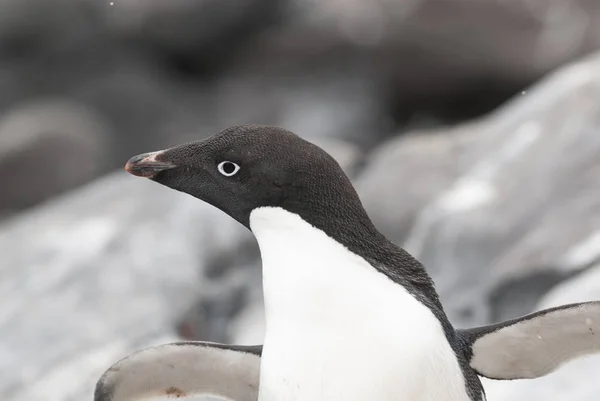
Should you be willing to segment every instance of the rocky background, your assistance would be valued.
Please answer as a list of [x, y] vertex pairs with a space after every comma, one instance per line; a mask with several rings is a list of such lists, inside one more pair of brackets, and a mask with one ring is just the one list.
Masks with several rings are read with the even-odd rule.
[[[460, 327], [490, 323], [562, 303], [600, 299], [600, 52], [600, 2], [594, 0], [171, 0], [0, 0], [0, 399], [7, 401], [91, 401], [94, 382], [110, 364], [135, 350], [183, 338], [242, 343], [262, 343], [263, 328], [259, 254], [252, 236], [222, 213], [187, 196], [125, 175], [121, 166], [132, 155], [204, 137], [230, 125], [244, 123], [279, 124], [317, 142], [336, 157], [352, 177], [371, 216], [383, 232], [423, 261], [433, 276], [453, 323]], [[489, 401], [598, 401], [600, 356], [579, 360], [540, 380], [511, 382], [486, 381]]]

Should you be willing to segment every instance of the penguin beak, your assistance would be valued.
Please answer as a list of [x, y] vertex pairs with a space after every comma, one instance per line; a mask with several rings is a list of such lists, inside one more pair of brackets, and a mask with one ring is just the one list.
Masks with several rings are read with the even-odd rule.
[[129, 173], [133, 175], [147, 178], [151, 178], [160, 172], [172, 169], [177, 167], [175, 164], [160, 160], [160, 157], [165, 151], [159, 151], [157, 152], [145, 153], [133, 157], [126, 162], [125, 170]]

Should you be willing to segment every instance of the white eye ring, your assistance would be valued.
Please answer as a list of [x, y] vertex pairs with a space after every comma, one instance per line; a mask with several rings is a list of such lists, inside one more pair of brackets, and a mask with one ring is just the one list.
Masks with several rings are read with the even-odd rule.
[[223, 175], [229, 177], [234, 175], [240, 170], [240, 166], [235, 163], [228, 161], [224, 161], [218, 164], [218, 171]]

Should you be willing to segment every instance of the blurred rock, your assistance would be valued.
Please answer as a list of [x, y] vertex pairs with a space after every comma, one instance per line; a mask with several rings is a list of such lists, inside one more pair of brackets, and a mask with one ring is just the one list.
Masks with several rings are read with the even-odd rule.
[[[585, 358], [573, 361], [545, 377], [533, 380], [513, 381], [496, 381], [486, 380], [484, 383], [489, 400], [503, 401], [597, 401], [599, 388], [597, 380], [600, 375], [600, 355], [593, 355]], [[539, 310], [570, 303], [600, 300], [600, 266], [597, 265], [591, 269], [572, 279], [552, 289], [541, 301], [535, 310]], [[596, 249], [600, 249], [600, 236], [596, 235]]]
[[181, 338], [188, 340], [197, 340], [223, 342], [231, 343], [230, 325], [232, 320], [247, 306], [249, 297], [254, 291], [254, 287], [260, 287], [261, 272], [257, 265], [244, 266], [233, 265], [226, 274], [210, 281], [210, 285], [206, 287], [192, 307], [179, 317], [176, 323], [176, 331]]
[[9, 56], [23, 57], [38, 54], [49, 54], [55, 52], [60, 52], [79, 47], [87, 41], [97, 32], [98, 25], [94, 23], [97, 19], [91, 13], [91, 2], [87, 1], [59, 0], [0, 0], [0, 52], [4, 57]]
[[[537, 310], [544, 309], [564, 304], [593, 301], [600, 300], [600, 264], [596, 262], [591, 268], [564, 282], [554, 288], [545, 295], [537, 306]], [[596, 235], [596, 239], [595, 247], [600, 247], [599, 241], [600, 239], [600, 230]]]
[[206, 261], [221, 253], [234, 252], [237, 246], [251, 237], [249, 232], [221, 212], [189, 196], [178, 193], [149, 182], [118, 173], [7, 222], [0, 229], [0, 252], [3, 256], [0, 262], [0, 302], [3, 306], [0, 315], [0, 399], [13, 401], [46, 399], [50, 393], [56, 401], [72, 401], [91, 398], [94, 381], [114, 361], [142, 347], [176, 339], [175, 328], [177, 319], [203, 293], [209, 294], [210, 282], [202, 279]]
[[248, 302], [246, 306], [231, 322], [229, 326], [229, 334], [231, 339], [231, 343], [251, 345], [254, 344], [262, 344], [264, 341], [265, 330], [266, 326], [264, 304], [262, 289], [262, 281], [248, 298]]
[[124, 38], [140, 42], [143, 46], [150, 47], [162, 54], [171, 67], [183, 75], [203, 73], [207, 70], [219, 67], [239, 48], [279, 20], [281, 2], [276, 0], [237, 0], [233, 1], [213, 0], [178, 0], [164, 1], [160, 0], [132, 1], [115, 0], [111, 2], [106, 1], [105, 14], [110, 27], [119, 39]]
[[165, 75], [137, 60], [131, 60], [81, 83], [72, 93], [73, 97], [96, 108], [111, 119], [116, 128], [115, 141], [119, 146], [115, 148], [113, 156], [123, 159], [133, 153], [172, 146], [184, 142], [200, 140], [229, 126], [250, 123], [283, 126], [303, 136], [328, 144], [332, 152], [344, 152], [351, 160], [356, 151], [355, 146], [343, 138], [357, 138], [375, 130], [378, 112], [367, 103], [372, 97], [367, 95], [367, 87], [357, 82], [351, 84], [345, 79], [337, 79], [333, 75], [314, 77], [299, 77], [295, 84], [287, 84], [277, 77], [247, 76], [237, 72], [214, 83], [206, 83], [199, 87], [188, 87], [182, 83], [170, 81]]
[[364, 147], [373, 147], [394, 132], [426, 128], [483, 114], [549, 70], [600, 46], [600, 7], [595, 0], [577, 0], [570, 2], [535, 0], [515, 0], [511, 2], [460, 0], [413, 0], [401, 2], [380, 0], [366, 4], [350, 0], [241, 0], [236, 2], [213, 0], [134, 1], [114, 0], [0, 0], [0, 110], [47, 97], [70, 98], [102, 114], [112, 128], [112, 145], [106, 162], [116, 168], [128, 154], [200, 138], [222, 127], [240, 123], [277, 124], [314, 137], [324, 136], [348, 140]]
[[494, 108], [514, 93], [560, 65], [578, 58], [600, 47], [600, 4], [594, 0], [557, 1], [537, 0], [515, 0], [510, 2], [493, 0], [413, 0], [405, 1], [381, 0], [366, 3], [354, 0], [289, 0], [289, 17], [277, 33], [263, 37], [247, 50], [245, 62], [249, 59], [264, 68], [272, 70], [281, 64], [303, 66], [337, 64], [341, 70], [348, 66], [363, 66], [371, 70], [369, 74], [378, 84], [390, 112], [401, 125], [411, 124], [415, 118], [437, 117], [447, 121], [458, 121], [479, 116]]
[[552, 75], [492, 115], [474, 124], [455, 127], [444, 139], [440, 134], [415, 136], [383, 145], [357, 182], [368, 210], [382, 230], [422, 261], [434, 277], [449, 314], [458, 325], [471, 325], [504, 319], [528, 312], [551, 287], [585, 267], [600, 254], [596, 231], [600, 223], [600, 190], [597, 184], [600, 180], [600, 136], [596, 134], [600, 128], [600, 55], [596, 55]]
[[[426, 57], [446, 60], [444, 67], [450, 67], [447, 78], [459, 71], [484, 72], [495, 72], [510, 77], [517, 74], [542, 73], [598, 47], [600, 43], [597, 23], [600, 18], [600, 5], [593, 0], [578, 0], [567, 3], [556, 1], [534, 0], [516, 0], [508, 2], [461, 0], [444, 1], [434, 0], [412, 0], [401, 2], [390, 0], [379, 0], [366, 4], [356, 0], [289, 0], [293, 8], [300, 17], [303, 25], [319, 32], [326, 32], [342, 41], [364, 47], [382, 47], [395, 52], [394, 62], [404, 58], [407, 64], [420, 63], [425, 66]], [[425, 79], [440, 78], [422, 71], [418, 76]], [[473, 35], [472, 32], [486, 32], [485, 36]], [[404, 57], [412, 50], [412, 58]], [[451, 58], [455, 54], [463, 57]]]
[[8, 213], [31, 206], [59, 192], [73, 188], [90, 180], [105, 169], [108, 152], [109, 129], [99, 116], [78, 104], [59, 99], [48, 99], [17, 106], [0, 116], [0, 184], [2, 191], [0, 198], [0, 212]]
[[451, 186], [459, 176], [467, 170], [472, 159], [470, 152], [477, 139], [476, 133], [465, 127], [435, 130], [434, 132], [419, 131], [397, 137], [384, 143], [372, 151], [366, 158], [366, 165], [359, 175], [356, 184], [357, 189], [365, 206], [370, 213], [372, 220], [381, 231], [398, 243], [404, 242], [417, 215], [425, 204]]
[[282, 126], [305, 137], [316, 138], [337, 138], [357, 144], [363, 147], [371, 146], [392, 130], [391, 120], [384, 115], [384, 106], [379, 89], [373, 86], [373, 81], [366, 71], [348, 66], [343, 66], [343, 74], [339, 73], [339, 66], [337, 62], [323, 68], [310, 67], [303, 64], [279, 65], [280, 60], [275, 60], [268, 66], [255, 65], [242, 61], [224, 77], [215, 84], [214, 97], [207, 107], [217, 107], [212, 120], [217, 116], [224, 125], [255, 123]]
[[[181, 136], [193, 127], [185, 125], [195, 113], [198, 117], [195, 121], [200, 121], [204, 118], [208, 119], [214, 111], [213, 107], [207, 107], [210, 103], [210, 94], [203, 98], [188, 98], [184, 87], [166, 77], [161, 71], [142, 58], [133, 57], [123, 58], [104, 64], [102, 70], [93, 71], [84, 79], [72, 84], [68, 91], [72, 98], [96, 109], [108, 118], [116, 129], [113, 135], [114, 143], [112, 158], [120, 166], [130, 155], [151, 149], [159, 149], [182, 142]], [[198, 139], [208, 134], [201, 123], [193, 131], [199, 135]]]

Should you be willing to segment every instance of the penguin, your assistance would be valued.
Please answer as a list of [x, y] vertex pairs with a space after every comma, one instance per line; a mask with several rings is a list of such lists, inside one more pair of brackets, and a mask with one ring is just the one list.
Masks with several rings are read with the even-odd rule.
[[553, 308], [497, 324], [457, 331], [446, 316], [433, 282], [420, 262], [380, 233], [369, 218], [351, 182], [334, 159], [319, 147], [284, 129], [270, 126], [245, 125], [228, 128], [207, 139], [133, 157], [126, 163], [126, 171], [205, 201], [251, 230], [259, 246], [262, 262], [266, 327], [264, 346], [240, 346], [203, 342], [187, 342], [168, 344], [143, 350], [116, 363], [103, 374], [96, 386], [95, 401], [124, 401], [159, 396], [180, 397], [210, 395], [238, 401], [361, 401], [375, 399], [382, 401], [485, 401], [485, 393], [478, 376], [503, 380], [541, 377], [576, 357], [600, 351], [600, 302], [580, 303]]

